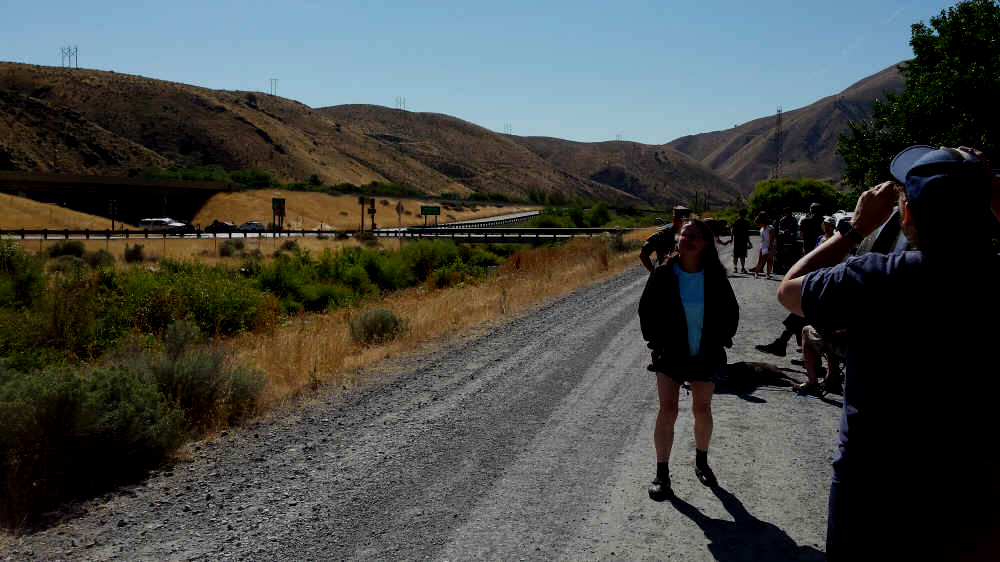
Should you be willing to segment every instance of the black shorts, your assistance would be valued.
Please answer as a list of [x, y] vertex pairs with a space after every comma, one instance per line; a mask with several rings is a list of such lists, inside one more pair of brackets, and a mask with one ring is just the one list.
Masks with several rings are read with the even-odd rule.
[[689, 358], [685, 361], [658, 361], [654, 352], [653, 357], [653, 364], [655, 371], [668, 377], [681, 386], [686, 382], [710, 382], [715, 383], [721, 381], [724, 377], [723, 369], [716, 368], [708, 366], [705, 361], [700, 360], [700, 357]]

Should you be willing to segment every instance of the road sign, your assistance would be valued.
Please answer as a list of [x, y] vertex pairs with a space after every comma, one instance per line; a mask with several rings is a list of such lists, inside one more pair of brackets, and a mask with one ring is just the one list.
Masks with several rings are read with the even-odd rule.
[[368, 210], [368, 214], [371, 215], [375, 215], [376, 213], [376, 209], [374, 208], [369, 208]]
[[273, 216], [284, 217], [286, 213], [285, 208], [285, 198], [272, 198], [272, 206]]
[[421, 215], [423, 216], [436, 215], [440, 215], [440, 206], [421, 206]]

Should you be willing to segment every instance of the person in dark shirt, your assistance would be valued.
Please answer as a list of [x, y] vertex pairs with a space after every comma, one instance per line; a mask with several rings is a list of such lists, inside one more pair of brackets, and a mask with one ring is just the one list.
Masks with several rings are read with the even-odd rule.
[[[861, 194], [852, 221], [840, 224], [834, 237], [794, 264], [779, 286], [778, 300], [820, 330], [846, 330], [847, 350], [843, 407], [829, 500], [827, 554], [829, 560], [1000, 560], [1000, 449], [996, 435], [1000, 424], [995, 324], [1000, 315], [1000, 300], [996, 296], [996, 281], [1000, 276], [1000, 256], [993, 251], [988, 233], [1000, 211], [1000, 187], [981, 154], [974, 150], [915, 146], [898, 153], [889, 170], [898, 181], [881, 184]], [[842, 261], [856, 245], [888, 219], [897, 204], [902, 229], [915, 249], [888, 255], [869, 253]], [[961, 209], [962, 222], [944, 219], [941, 212]]]
[[[672, 223], [659, 229], [647, 238], [640, 250], [639, 259], [645, 268], [652, 273], [656, 265], [664, 263], [669, 255], [673, 253], [676, 247], [676, 238], [685, 219], [690, 216], [691, 210], [685, 206], [679, 205], [673, 208], [673, 216]], [[650, 255], [655, 252], [657, 256], [656, 264], [651, 261]]]
[[820, 204], [815, 202], [810, 205], [809, 213], [800, 220], [798, 229], [801, 234], [803, 245], [803, 255], [811, 251], [817, 245], [817, 240], [823, 233], [822, 222], [824, 220], [820, 213]]
[[731, 237], [730, 241], [733, 245], [733, 272], [737, 272], [738, 261], [743, 274], [748, 273], [745, 264], [748, 249], [753, 248], [749, 238], [750, 224], [746, 217], [747, 213], [747, 209], [740, 209], [738, 213], [738, 217], [734, 222], [731, 228]]

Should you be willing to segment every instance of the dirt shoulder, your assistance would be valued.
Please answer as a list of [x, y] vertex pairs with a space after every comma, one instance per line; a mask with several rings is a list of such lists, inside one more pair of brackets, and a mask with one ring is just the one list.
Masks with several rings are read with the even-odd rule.
[[[381, 376], [346, 393], [329, 392], [209, 441], [193, 444], [190, 460], [158, 471], [141, 483], [74, 508], [76, 513], [47, 529], [6, 539], [2, 559], [137, 560], [254, 559], [663, 559], [672, 557], [685, 560], [822, 559], [827, 491], [839, 411], [836, 404], [798, 396], [784, 388], [762, 387], [749, 397], [718, 393], [713, 402], [715, 428], [710, 459], [722, 485], [715, 493], [697, 483], [692, 468], [694, 454], [689, 397], [683, 391], [672, 464], [678, 502], [653, 503], [644, 490], [655, 469], [650, 430], [657, 410], [654, 380], [645, 369], [648, 357], [639, 333], [635, 308], [647, 275], [638, 264], [621, 275], [573, 293], [480, 335], [378, 368]], [[771, 360], [752, 349], [778, 334], [783, 313], [773, 298], [778, 283], [735, 274], [731, 279], [741, 304], [741, 325], [729, 362]], [[796, 378], [804, 375], [785, 359], [776, 363]]]

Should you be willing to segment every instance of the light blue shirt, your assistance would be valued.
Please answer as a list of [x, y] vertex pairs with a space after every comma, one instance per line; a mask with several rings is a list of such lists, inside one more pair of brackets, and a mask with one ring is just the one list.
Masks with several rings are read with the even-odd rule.
[[702, 333], [704, 314], [704, 270], [694, 273], [688, 273], [684, 271], [675, 262], [673, 269], [678, 279], [679, 291], [685, 315], [690, 353], [692, 357], [696, 356], [700, 350], [700, 342]]

